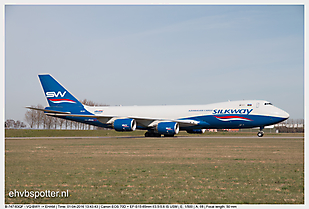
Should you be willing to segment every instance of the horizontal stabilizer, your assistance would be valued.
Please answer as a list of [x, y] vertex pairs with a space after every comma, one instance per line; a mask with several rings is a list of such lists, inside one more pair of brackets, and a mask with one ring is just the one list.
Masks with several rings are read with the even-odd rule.
[[66, 114], [65, 115], [71, 114], [71, 112], [65, 112], [52, 110], [44, 109], [36, 108], [27, 106], [26, 108], [36, 110], [43, 111], [49, 113]]

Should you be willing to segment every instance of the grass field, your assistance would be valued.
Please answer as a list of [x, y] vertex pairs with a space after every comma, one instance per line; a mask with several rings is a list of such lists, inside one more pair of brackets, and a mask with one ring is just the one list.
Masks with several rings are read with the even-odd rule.
[[[5, 203], [12, 203], [231, 203], [235, 203], [300, 204], [304, 204], [304, 140], [300, 138], [220, 138], [216, 139], [212, 138], [119, 138], [115, 137], [103, 139], [62, 139], [52, 140], [48, 139], [30, 140], [6, 139], [5, 146]], [[66, 198], [9, 198], [8, 193], [15, 190], [42, 191], [48, 190], [61, 191], [69, 190], [70, 197]]]

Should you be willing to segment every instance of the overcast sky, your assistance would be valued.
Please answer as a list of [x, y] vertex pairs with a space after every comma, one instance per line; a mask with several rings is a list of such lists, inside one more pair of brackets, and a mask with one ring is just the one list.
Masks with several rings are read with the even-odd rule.
[[80, 100], [86, 99], [105, 104], [116, 105], [206, 104], [230, 100], [257, 99], [267, 100], [290, 114], [290, 118], [297, 119], [304, 118], [304, 6], [17, 6], [11, 5], [5, 7], [5, 119], [24, 120], [25, 106], [41, 104], [47, 106], [37, 75], [41, 73], [50, 73]]

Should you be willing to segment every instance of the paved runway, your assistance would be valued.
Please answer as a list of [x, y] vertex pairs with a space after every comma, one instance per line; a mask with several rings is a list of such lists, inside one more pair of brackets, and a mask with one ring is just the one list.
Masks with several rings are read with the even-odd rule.
[[[33, 139], [38, 139], [36, 140], [43, 139], [97, 139], [116, 138], [143, 138], [147, 139], [146, 137], [142, 136], [103, 136], [93, 137], [81, 136], [77, 136], [69, 137], [66, 136], [62, 137], [5, 137], [5, 139], [14, 139], [18, 140]], [[225, 139], [229, 138], [233, 139], [238, 139], [242, 138], [246, 139], [250, 138], [251, 139], [268, 139], [273, 138], [292, 139], [301, 139], [305, 137], [295, 136], [265, 136], [260, 138], [256, 136], [217, 136], [219, 137], [213, 136], [177, 136], [173, 138], [193, 138], [210, 139], [215, 139], [213, 138], [221, 139]], [[173, 137], [167, 137], [167, 139], [173, 139], [171, 138]], [[151, 138], [153, 137], [148, 137]]]

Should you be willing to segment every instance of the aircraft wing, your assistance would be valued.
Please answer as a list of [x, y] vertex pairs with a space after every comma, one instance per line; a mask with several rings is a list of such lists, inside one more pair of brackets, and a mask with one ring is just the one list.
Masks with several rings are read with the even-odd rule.
[[180, 126], [181, 127], [185, 127], [189, 126], [198, 125], [199, 123], [199, 121], [193, 120], [188, 120], [190, 119], [185, 120], [171, 119], [155, 118], [141, 117], [132, 116], [128, 116], [127, 118], [131, 118], [136, 120], [138, 125], [140, 125], [146, 127], [153, 127], [157, 125], [159, 123], [164, 121], [173, 122], [177, 122]]
[[111, 124], [115, 120], [121, 118], [128, 118], [135, 119], [137, 123], [139, 126], [148, 127], [153, 127], [157, 125], [159, 123], [165, 121], [172, 122], [176, 122], [181, 126], [179, 127], [184, 127], [198, 125], [202, 123], [205, 125], [205, 122], [197, 121], [198, 120], [184, 119], [174, 119], [154, 118], [145, 117], [131, 116], [126, 116], [106, 115], [99, 115], [79, 114], [72, 114], [69, 112], [64, 112], [46, 109], [43, 109], [31, 107], [29, 107], [29, 106], [25, 108], [42, 111], [46, 112], [47, 115], [54, 116], [64, 116], [77, 117], [94, 118], [98, 119], [101, 122], [107, 124]]
[[109, 124], [113, 123], [114, 120], [122, 118], [128, 118], [135, 119], [137, 123], [139, 126], [148, 127], [153, 127], [157, 125], [159, 123], [165, 121], [172, 122], [176, 122], [181, 126], [179, 127], [184, 127], [198, 125], [200, 124], [200, 121], [193, 120], [187, 119], [180, 120], [178, 119], [173, 119], [153, 118], [146, 117], [130, 116], [126, 116], [106, 115], [96, 115], [76, 114], [69, 114], [65, 113], [65, 114], [54, 112], [48, 112], [47, 115], [54, 116], [64, 116], [77, 117], [94, 118], [98, 119], [100, 122], [104, 123]]

